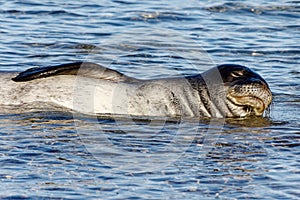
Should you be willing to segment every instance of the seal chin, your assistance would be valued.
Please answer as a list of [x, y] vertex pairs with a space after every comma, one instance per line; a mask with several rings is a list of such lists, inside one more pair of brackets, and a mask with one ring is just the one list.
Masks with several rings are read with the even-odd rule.
[[258, 97], [256, 96], [236, 96], [229, 94], [227, 96], [228, 100], [229, 99], [237, 106], [242, 107], [245, 112], [249, 115], [254, 114], [257, 116], [261, 116], [263, 113], [266, 107], [264, 101]]

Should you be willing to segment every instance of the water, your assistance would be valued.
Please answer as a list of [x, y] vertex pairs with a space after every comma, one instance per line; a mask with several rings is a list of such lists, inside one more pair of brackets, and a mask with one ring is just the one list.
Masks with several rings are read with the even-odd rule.
[[274, 100], [269, 117], [244, 120], [214, 120], [198, 121], [191, 119], [177, 122], [156, 120], [135, 122], [130, 119], [107, 120], [61, 112], [43, 112], [16, 114], [2, 114], [0, 122], [0, 179], [0, 198], [5, 199], [19, 199], [23, 198], [42, 199], [217, 199], [300, 199], [300, 173], [299, 169], [300, 139], [300, 70], [299, 65], [300, 17], [300, 2], [287, 0], [261, 1], [185, 1], [95, 1], [32, 1], [2, 1], [0, 11], [1, 71], [21, 71], [30, 67], [51, 65], [80, 60], [93, 61], [118, 70], [135, 77], [144, 78], [166, 77], [198, 73], [218, 64], [231, 63], [246, 65], [252, 68], [264, 77], [269, 84], [274, 95]]

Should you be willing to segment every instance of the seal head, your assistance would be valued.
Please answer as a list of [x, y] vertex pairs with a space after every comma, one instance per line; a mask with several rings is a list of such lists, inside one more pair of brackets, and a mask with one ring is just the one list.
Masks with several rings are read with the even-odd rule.
[[237, 65], [228, 65], [219, 65], [218, 68], [223, 79], [224, 85], [227, 89], [226, 97], [227, 97], [226, 103], [229, 109], [233, 116], [240, 116], [240, 117], [252, 115], [261, 116], [263, 113], [268, 107], [272, 101], [272, 94], [267, 83], [260, 75], [248, 68], [243, 66]]

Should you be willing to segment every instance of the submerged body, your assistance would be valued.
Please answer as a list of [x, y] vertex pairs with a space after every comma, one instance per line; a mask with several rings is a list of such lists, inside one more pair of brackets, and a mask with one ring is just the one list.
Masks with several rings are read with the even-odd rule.
[[19, 74], [15, 73], [0, 73], [0, 109], [8, 111], [48, 109], [69, 109], [78, 112], [87, 114], [108, 115], [159, 116], [175, 117], [179, 116], [196, 117], [244, 117], [252, 115], [261, 116], [272, 100], [272, 95], [266, 82], [257, 74], [248, 68], [237, 65], [224, 65], [213, 68], [199, 75], [183, 77], [147, 80], [143, 80], [132, 78], [113, 70], [91, 63], [72, 63], [68, 64], [43, 68], [33, 68]]

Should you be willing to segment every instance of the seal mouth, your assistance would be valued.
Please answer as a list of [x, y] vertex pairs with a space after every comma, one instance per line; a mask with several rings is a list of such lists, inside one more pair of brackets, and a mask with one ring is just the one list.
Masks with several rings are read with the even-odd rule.
[[261, 116], [263, 113], [266, 107], [264, 101], [258, 97], [254, 96], [246, 96], [240, 97], [242, 96], [236, 96], [228, 95], [229, 98], [232, 102], [238, 106], [242, 106], [243, 107], [245, 111], [252, 112], [253, 110], [256, 116]]
[[266, 107], [266, 106], [263, 100], [260, 98], [256, 96], [250, 96], [252, 95], [246, 96], [241, 96], [227, 95], [228, 98], [237, 106], [242, 107], [245, 112], [250, 114], [253, 113], [257, 116], [261, 116], [263, 113]]

